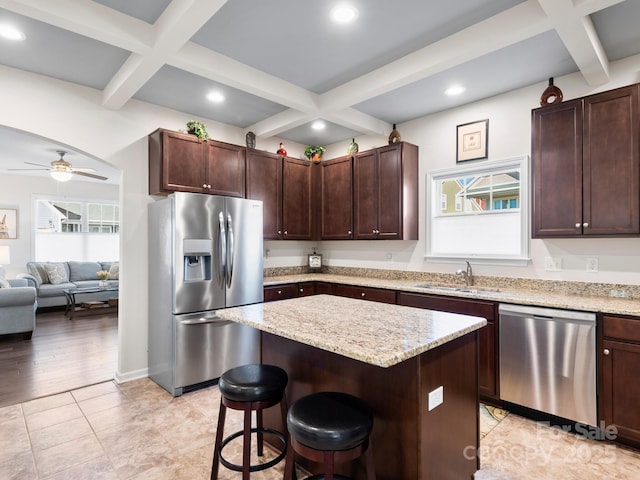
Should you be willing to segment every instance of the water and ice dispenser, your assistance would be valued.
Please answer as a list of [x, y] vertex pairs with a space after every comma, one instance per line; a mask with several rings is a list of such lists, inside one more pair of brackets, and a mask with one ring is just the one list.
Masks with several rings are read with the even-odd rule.
[[213, 244], [212, 239], [183, 239], [183, 269], [185, 282], [211, 280], [212, 264], [212, 256]]

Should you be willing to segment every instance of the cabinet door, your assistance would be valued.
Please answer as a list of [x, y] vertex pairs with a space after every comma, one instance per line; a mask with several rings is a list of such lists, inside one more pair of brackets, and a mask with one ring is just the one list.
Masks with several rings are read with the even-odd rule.
[[202, 151], [202, 143], [196, 136], [159, 129], [149, 135], [149, 193], [153, 195], [166, 195], [175, 191], [203, 193], [204, 189], [206, 173], [205, 160]]
[[582, 234], [582, 186], [583, 182], [582, 119], [582, 101], [579, 99], [533, 110], [532, 118], [532, 237], [576, 236]]
[[640, 233], [640, 170], [639, 85], [634, 85], [586, 97], [584, 103], [584, 147], [583, 152], [584, 170], [583, 235], [627, 235]]
[[249, 199], [259, 200], [263, 201], [263, 225], [264, 239], [282, 239], [282, 157], [266, 152], [248, 149], [246, 167], [246, 194]]
[[354, 162], [354, 239], [373, 239], [377, 238], [378, 223], [378, 159], [376, 150], [371, 150], [356, 155]]
[[603, 350], [600, 355], [602, 376], [602, 416], [607, 427], [614, 425], [618, 431], [618, 435], [622, 438], [636, 442], [640, 442], [640, 410], [638, 406], [638, 399], [640, 395], [640, 385], [637, 381], [640, 377], [640, 345], [630, 343], [608, 340], [604, 339], [603, 344]]
[[496, 368], [498, 364], [497, 333], [496, 325], [497, 319], [496, 306], [493, 302], [429, 295], [398, 292], [398, 304], [413, 307], [483, 317], [488, 321], [487, 326], [479, 330], [479, 391], [482, 396], [494, 399], [498, 399], [498, 386]]
[[245, 190], [245, 148], [230, 144], [212, 141], [206, 141], [204, 145], [206, 159], [207, 169], [206, 181], [208, 193], [220, 195], [240, 197], [244, 198]]
[[298, 284], [294, 283], [290, 284], [276, 285], [264, 287], [263, 294], [264, 302], [267, 302], [292, 298], [296, 298], [298, 295]]
[[353, 238], [353, 158], [349, 156], [321, 162], [321, 230], [320, 235], [322, 240], [340, 240]]
[[302, 282], [298, 283], [297, 288], [298, 286], [298, 292], [297, 297], [311, 296], [316, 294], [315, 289], [316, 282], [311, 281], [309, 282]]
[[282, 204], [283, 234], [282, 238], [294, 240], [312, 240], [312, 208], [311, 204], [312, 198], [312, 163], [308, 161], [284, 157], [283, 162]]
[[378, 149], [378, 191], [377, 195], [378, 225], [378, 239], [399, 239], [402, 226], [402, 173], [401, 154], [402, 150], [400, 145], [393, 145]]

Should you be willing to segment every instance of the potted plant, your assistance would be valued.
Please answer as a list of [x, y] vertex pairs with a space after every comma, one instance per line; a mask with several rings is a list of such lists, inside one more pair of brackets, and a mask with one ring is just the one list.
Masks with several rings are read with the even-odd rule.
[[207, 141], [210, 137], [206, 130], [206, 126], [205, 124], [195, 120], [192, 120], [186, 123], [187, 128], [187, 132], [194, 135], [199, 138]]
[[325, 147], [321, 146], [307, 146], [303, 154], [310, 160], [315, 162], [319, 162], [322, 156], [326, 149]]

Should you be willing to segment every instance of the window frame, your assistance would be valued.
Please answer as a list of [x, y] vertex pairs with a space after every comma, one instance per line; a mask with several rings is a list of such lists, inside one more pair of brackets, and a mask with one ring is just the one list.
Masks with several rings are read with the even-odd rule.
[[[425, 185], [425, 260], [429, 262], [457, 263], [463, 260], [472, 260], [476, 263], [484, 264], [526, 266], [530, 260], [529, 254], [530, 242], [530, 216], [529, 212], [530, 198], [530, 185], [529, 158], [527, 154], [523, 156], [495, 161], [470, 164], [460, 164], [453, 168], [434, 170], [427, 173]], [[435, 218], [439, 216], [435, 209], [442, 203], [437, 183], [445, 179], [472, 176], [480, 176], [508, 171], [519, 170], [520, 174], [520, 203], [519, 210], [520, 238], [519, 253], [508, 255], [481, 253], [472, 251], [456, 253], [446, 252], [433, 252], [434, 239], [431, 235], [438, 235], [434, 230]], [[488, 211], [457, 213], [451, 215], [459, 217], [462, 222], [465, 217], [474, 216], [477, 220], [485, 216], [502, 215], [508, 212], [513, 213], [515, 209], [493, 209]]]

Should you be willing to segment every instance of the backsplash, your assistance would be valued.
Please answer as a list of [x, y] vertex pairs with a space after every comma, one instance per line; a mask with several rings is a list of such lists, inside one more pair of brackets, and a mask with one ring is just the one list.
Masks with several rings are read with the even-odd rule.
[[[613, 297], [617, 298], [640, 299], [640, 285], [635, 285], [583, 282], [558, 281], [507, 277], [481, 276], [473, 276], [475, 286], [505, 289], [546, 291], [558, 294]], [[283, 276], [313, 274], [327, 274], [391, 280], [407, 280], [451, 286], [462, 285], [460, 277], [452, 274], [361, 268], [324, 266], [320, 271], [312, 270], [305, 266], [285, 267], [268, 268], [264, 270], [264, 278]]]

